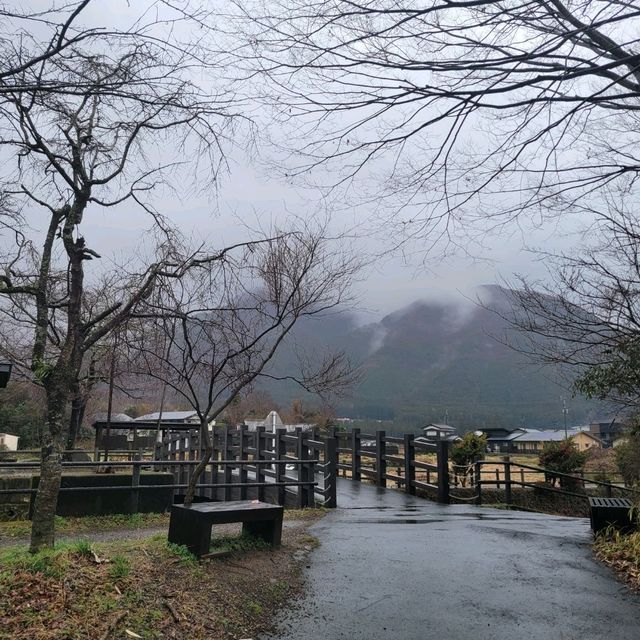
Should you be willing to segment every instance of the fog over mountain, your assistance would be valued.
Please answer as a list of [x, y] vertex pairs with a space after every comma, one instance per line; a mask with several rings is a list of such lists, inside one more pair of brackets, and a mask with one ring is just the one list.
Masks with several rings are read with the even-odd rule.
[[[538, 365], [503, 342], [513, 333], [504, 319], [483, 306], [471, 304], [457, 305], [449, 302], [417, 301], [385, 316], [378, 322], [358, 326], [355, 317], [347, 313], [305, 322], [295, 331], [295, 348], [320, 351], [326, 346], [343, 349], [363, 368], [363, 377], [350, 396], [335, 403], [338, 414], [354, 418], [393, 419], [398, 427], [414, 427], [430, 421], [448, 421], [456, 427], [506, 426], [551, 427], [562, 425], [562, 397], [567, 401], [569, 424], [583, 424], [602, 411], [597, 403], [573, 396], [566, 378], [559, 370]], [[504, 310], [508, 305], [508, 290], [496, 286], [480, 288], [478, 294], [487, 305]], [[294, 398], [305, 398], [303, 394], [288, 384], [268, 384], [268, 390], [278, 402], [285, 404]], [[293, 365], [293, 345], [289, 345], [274, 367], [278, 372]]]

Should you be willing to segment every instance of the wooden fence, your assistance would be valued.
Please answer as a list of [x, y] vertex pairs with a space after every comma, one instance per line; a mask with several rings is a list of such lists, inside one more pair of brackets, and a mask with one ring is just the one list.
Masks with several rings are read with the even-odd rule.
[[374, 434], [362, 433], [360, 429], [355, 428], [350, 431], [332, 430], [327, 439], [335, 439], [338, 456], [337, 469], [344, 476], [356, 481], [367, 480], [382, 488], [390, 484], [403, 489], [407, 494], [415, 495], [417, 489], [433, 494], [439, 503], [448, 504], [450, 500], [448, 456], [448, 441], [442, 440], [432, 442], [416, 441], [414, 434], [404, 434], [403, 438], [387, 436], [385, 431], [378, 431]]
[[[511, 461], [508, 455], [501, 461], [478, 461], [464, 470], [464, 474], [469, 480], [468, 486], [474, 489], [473, 501], [477, 504], [483, 504], [483, 488], [491, 489], [504, 492], [504, 502], [508, 505], [514, 504], [513, 495], [514, 488], [531, 489], [545, 493], [569, 496], [587, 501], [588, 496], [599, 495], [606, 497], [628, 497], [636, 501], [640, 495], [640, 490], [587, 477], [583, 473], [570, 474], [562, 473], [532, 465]], [[560, 486], [555, 486], [556, 481]]]
[[[212, 436], [213, 454], [196, 486], [196, 494], [202, 498], [223, 500], [256, 498], [302, 508], [320, 505], [330, 508], [336, 507], [336, 464], [337, 456], [335, 439], [320, 437], [317, 433], [298, 430], [292, 434], [281, 428], [272, 433], [259, 428], [252, 433], [244, 428], [216, 431]], [[113, 483], [94, 486], [88, 481], [81, 486], [62, 486], [60, 492], [129, 492], [122, 500], [128, 512], [137, 512], [138, 495], [142, 491], [170, 490], [175, 494], [185, 493], [203, 451], [197, 430], [167, 435], [151, 454], [142, 451], [110, 452], [109, 459], [74, 461], [70, 459], [62, 463], [65, 471], [105, 471], [106, 466], [115, 472], [130, 471], [132, 481], [127, 485]], [[0, 456], [0, 474], [18, 475], [31, 474], [38, 475], [40, 465], [39, 461], [7, 460]], [[160, 471], [172, 473], [173, 484], [145, 484], [143, 471]], [[0, 488], [0, 503], [3, 496], [32, 495], [37, 490], [30, 485], [17, 488]], [[68, 458], [80, 452], [66, 452]]]
[[[289, 434], [284, 428], [271, 433], [259, 426], [254, 432], [244, 427], [215, 430], [210, 435], [213, 453], [198, 487], [206, 492], [201, 495], [226, 501], [232, 499], [233, 494], [239, 494], [239, 499], [246, 499], [251, 488], [257, 489], [257, 498], [263, 500], [268, 488], [277, 487], [277, 502], [284, 505], [287, 491], [296, 493], [295, 504], [300, 508], [318, 504], [330, 508], [336, 507], [336, 444], [334, 438], [320, 436], [317, 431], [303, 431], [299, 429]], [[154, 459], [165, 463], [159, 468], [173, 473], [177, 484], [188, 484], [194, 465], [182, 466], [176, 463], [185, 461], [196, 462], [201, 458], [203, 450], [197, 429], [189, 432], [180, 432], [167, 435], [154, 449]]]

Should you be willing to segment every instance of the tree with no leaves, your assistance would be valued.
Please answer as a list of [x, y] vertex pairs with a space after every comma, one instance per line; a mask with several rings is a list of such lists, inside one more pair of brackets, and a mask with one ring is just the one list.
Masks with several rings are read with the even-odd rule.
[[[190, 251], [169, 220], [156, 210], [150, 197], [157, 186], [167, 186], [178, 168], [177, 157], [207, 165], [211, 183], [223, 158], [221, 147], [227, 127], [235, 117], [229, 110], [229, 98], [193, 81], [195, 71], [202, 68], [198, 47], [179, 40], [174, 33], [175, 22], [166, 16], [122, 37], [106, 37], [94, 48], [92, 38], [73, 38], [77, 25], [65, 31], [64, 44], [49, 55], [51, 39], [46, 38], [37, 64], [13, 65], [0, 93], [0, 145], [4, 154], [0, 221], [5, 231], [1, 251], [0, 297], [4, 313], [26, 332], [31, 332], [28, 363], [32, 376], [40, 382], [46, 394], [46, 417], [40, 481], [34, 504], [31, 551], [53, 545], [55, 512], [61, 477], [61, 460], [69, 425], [65, 415], [81, 373], [86, 354], [125, 322], [132, 312], [152, 294], [159, 280], [181, 279], [192, 267], [224, 260], [228, 249], [207, 251], [203, 245]], [[85, 215], [100, 208], [116, 217], [129, 207], [138, 207], [150, 217], [155, 246], [151, 260], [140, 256], [111, 276], [116, 286], [95, 305], [94, 287], [105, 270], [90, 238], [83, 236]], [[22, 41], [16, 30], [13, 40], [0, 40], [4, 53]], [[170, 160], [163, 159], [163, 149], [168, 145], [173, 149]], [[185, 14], [177, 8], [177, 20], [185, 20]], [[87, 2], [73, 5], [80, 10]]]
[[590, 397], [608, 401], [621, 408], [632, 409], [635, 413], [640, 407], [640, 227], [635, 213], [620, 202], [610, 201], [606, 210], [593, 211], [597, 220], [589, 229], [582, 246], [571, 252], [560, 254], [543, 254], [550, 274], [546, 282], [532, 281], [520, 276], [509, 295], [512, 311], [501, 314], [517, 333], [507, 337], [509, 344], [540, 362], [564, 367], [576, 391]]
[[262, 377], [294, 380], [307, 391], [324, 395], [338, 393], [354, 382], [357, 372], [343, 353], [327, 350], [319, 360], [302, 359], [299, 370], [276, 376], [268, 365], [299, 320], [327, 313], [346, 303], [350, 284], [359, 266], [358, 259], [342, 250], [319, 229], [314, 230], [307, 226], [302, 230], [276, 231], [269, 237], [240, 248], [225, 260], [195, 267], [181, 280], [167, 280], [136, 312], [129, 338], [133, 357], [128, 370], [145, 378], [152, 377], [166, 385], [198, 414], [203, 454], [191, 478], [184, 503], [191, 503], [198, 480], [211, 459], [212, 451], [209, 424], [234, 402], [240, 393]]
[[246, 71], [250, 87], [272, 105], [275, 118], [283, 126], [291, 125], [285, 145], [292, 155], [287, 174], [305, 173], [318, 165], [328, 172], [327, 187], [350, 189], [365, 173], [371, 176], [360, 196], [387, 221], [397, 222], [406, 235], [434, 241], [434, 230], [446, 235], [479, 218], [485, 231], [488, 217], [510, 220], [524, 210], [564, 212], [583, 199], [596, 200], [603, 187], [625, 189], [633, 185], [639, 169], [640, 56], [637, 43], [640, 9], [638, 0], [550, 0], [546, 2], [480, 0], [441, 2], [437, 0], [244, 0], [235, 4], [229, 34], [244, 33], [244, 46], [233, 53]]

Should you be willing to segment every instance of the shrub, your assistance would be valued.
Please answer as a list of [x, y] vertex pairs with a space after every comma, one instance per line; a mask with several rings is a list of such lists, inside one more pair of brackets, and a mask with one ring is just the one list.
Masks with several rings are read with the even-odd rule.
[[626, 486], [634, 486], [640, 483], [640, 435], [634, 434], [630, 434], [625, 440], [615, 448], [615, 456], [618, 467]]
[[[539, 455], [539, 464], [547, 470], [551, 472], [555, 471], [559, 473], [568, 474], [574, 473], [583, 468], [588, 457], [588, 452], [580, 452], [574, 442], [570, 439], [565, 439], [559, 442], [553, 442], [545, 443], [543, 450]], [[576, 484], [574, 480], [560, 477], [560, 485], [565, 489]], [[554, 486], [559, 477], [550, 472], [546, 477]]]
[[454, 443], [450, 450], [450, 458], [454, 465], [454, 475], [462, 480], [462, 486], [466, 486], [467, 477], [470, 475], [469, 465], [476, 461], [484, 458], [487, 448], [487, 436], [484, 434], [478, 434], [471, 432], [464, 434], [462, 439]]
[[602, 449], [594, 447], [588, 450], [588, 458], [585, 467], [585, 471], [592, 473], [595, 480], [603, 482], [609, 482], [614, 480], [619, 471], [615, 453], [612, 449]]

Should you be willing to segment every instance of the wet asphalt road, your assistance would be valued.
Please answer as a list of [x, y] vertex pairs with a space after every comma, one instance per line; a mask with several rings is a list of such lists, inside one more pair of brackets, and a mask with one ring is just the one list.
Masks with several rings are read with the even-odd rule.
[[311, 554], [305, 594], [296, 608], [282, 614], [274, 640], [372, 640], [379, 639], [418, 640], [640, 640], [640, 599], [614, 578], [612, 573], [592, 558], [588, 520], [466, 506], [445, 506], [341, 479], [338, 490], [339, 509], [330, 513], [311, 529], [322, 545]]

